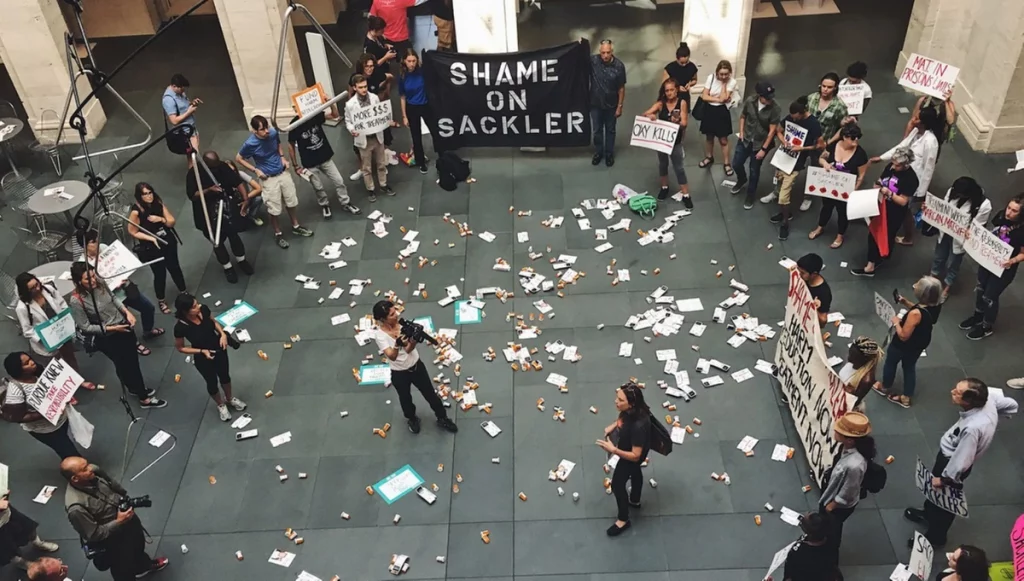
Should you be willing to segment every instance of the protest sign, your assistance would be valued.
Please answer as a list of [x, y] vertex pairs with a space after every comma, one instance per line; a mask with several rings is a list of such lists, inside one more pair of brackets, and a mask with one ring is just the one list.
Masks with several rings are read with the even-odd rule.
[[316, 84], [292, 95], [293, 106], [299, 117], [301, 117], [311, 113], [328, 100], [321, 84], [316, 82]]
[[786, 396], [792, 417], [805, 450], [808, 462], [817, 482], [822, 483], [826, 472], [842, 448], [833, 438], [832, 423], [852, 408], [856, 398], [845, 391], [843, 382], [838, 375], [828, 364], [814, 299], [795, 268], [790, 273], [785, 322], [780, 335], [774, 362], [778, 368], [777, 377]]
[[[783, 148], [779, 148], [772, 158], [771, 165], [787, 174], [791, 174], [794, 170], [800, 154], [796, 152], [787, 151]], [[808, 130], [792, 122], [786, 121], [784, 129], [784, 140], [788, 147], [798, 147], [803, 146], [808, 134]]]
[[776, 552], [769, 567], [768, 573], [764, 576], [763, 581], [767, 581], [771, 576], [773, 572], [783, 565], [787, 558], [790, 551], [797, 541], [794, 541], [783, 547], [783, 548]]
[[590, 47], [586, 40], [528, 52], [492, 54], [478, 54], [426, 51], [422, 64], [429, 103], [437, 119], [437, 134], [432, 136], [437, 151], [452, 150], [462, 147], [551, 147], [584, 146], [590, 142]]
[[71, 314], [70, 308], [66, 308], [54, 317], [34, 327], [33, 328], [44, 348], [51, 352], [55, 351], [75, 336], [76, 328], [74, 320]]
[[241, 301], [230, 309], [213, 318], [224, 327], [236, 327], [250, 317], [257, 313], [257, 309], [245, 301]]
[[391, 371], [389, 365], [383, 364], [375, 364], [371, 365], [362, 365], [358, 371], [360, 380], [358, 385], [387, 385], [391, 383]]
[[[141, 268], [142, 264], [138, 257], [133, 253], [118, 239], [100, 251], [96, 265], [96, 271], [111, 290], [118, 288], [131, 276], [136, 269]], [[92, 260], [87, 260], [89, 264], [93, 264]]]
[[5, 495], [9, 492], [9, 468], [7, 465], [0, 463], [0, 496]]
[[933, 473], [917, 458], [915, 473], [915, 484], [928, 501], [940, 508], [957, 516], [967, 518], [969, 514], [964, 490], [944, 484], [939, 488], [935, 488], [932, 484]]
[[1013, 248], [984, 226], [973, 221], [970, 224], [969, 236], [963, 243], [964, 250], [981, 266], [997, 276], [1002, 276], [1004, 269], [1002, 265], [1010, 258]]
[[875, 311], [876, 315], [889, 327], [893, 326], [892, 318], [896, 316], [896, 311], [892, 304], [878, 293], [874, 292]]
[[671, 154], [676, 142], [680, 127], [677, 123], [659, 120], [651, 120], [643, 116], [636, 116], [632, 130], [630, 145], [649, 149], [666, 154]]
[[968, 213], [958, 208], [953, 204], [928, 192], [922, 212], [922, 219], [937, 228], [942, 232], [951, 236], [960, 242], [964, 242], [969, 236], [972, 221]]
[[913, 53], [908, 59], [905, 67], [899, 77], [899, 84], [912, 89], [940, 99], [945, 99], [947, 92], [953, 89], [960, 69], [951, 65]]
[[351, 113], [351, 131], [363, 136], [372, 135], [378, 133], [391, 126], [393, 118], [391, 100], [385, 100], [359, 109]]
[[930, 578], [932, 563], [934, 556], [934, 550], [930, 542], [920, 532], [915, 531], [909, 564], [909, 568], [913, 574], [917, 576], [924, 581], [928, 581]]
[[424, 483], [422, 477], [408, 464], [376, 483], [372, 487], [387, 504], [391, 504]]
[[837, 200], [847, 201], [856, 186], [856, 175], [836, 170], [827, 170], [823, 168], [813, 166], [808, 168], [805, 189], [805, 194]]
[[859, 115], [863, 113], [865, 97], [865, 88], [863, 84], [840, 84], [838, 88], [838, 95], [841, 101], [847, 106], [848, 115]]
[[69, 364], [59, 358], [54, 358], [44, 369], [37, 382], [26, 394], [27, 403], [53, 425], [56, 425], [66, 406], [84, 380]]
[[1014, 581], [1024, 581], [1024, 515], [1021, 515], [1016, 521], [1010, 535], [1011, 547], [1013, 555], [1013, 565], [1015, 573], [1013, 577]]
[[866, 219], [879, 215], [880, 212], [878, 198], [879, 189], [875, 188], [870, 190], [858, 190], [851, 192], [847, 204], [847, 220]]

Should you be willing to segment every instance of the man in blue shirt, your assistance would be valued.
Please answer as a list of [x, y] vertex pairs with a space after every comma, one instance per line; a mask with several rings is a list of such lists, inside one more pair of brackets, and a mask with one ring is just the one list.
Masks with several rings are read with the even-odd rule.
[[172, 75], [170, 85], [166, 88], [162, 98], [162, 107], [171, 126], [188, 125], [192, 127], [191, 143], [193, 150], [198, 151], [199, 147], [198, 134], [194, 114], [201, 103], [201, 99], [189, 99], [185, 92], [191, 84], [181, 73]]
[[[251, 119], [250, 124], [253, 134], [246, 139], [235, 159], [236, 163], [255, 175], [263, 185], [263, 198], [275, 235], [276, 244], [283, 249], [289, 248], [289, 243], [283, 238], [278, 219], [284, 205], [291, 220], [293, 234], [305, 237], [311, 237], [313, 232], [300, 225], [294, 211], [298, 204], [295, 184], [291, 176], [287, 171], [289, 164], [285, 158], [278, 131], [270, 126], [268, 120], [259, 114]], [[247, 158], [252, 159], [252, 164], [248, 163]]]

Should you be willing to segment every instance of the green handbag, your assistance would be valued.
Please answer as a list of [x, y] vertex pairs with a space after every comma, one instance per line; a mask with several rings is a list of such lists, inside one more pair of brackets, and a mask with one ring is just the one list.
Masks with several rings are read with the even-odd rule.
[[637, 195], [629, 198], [628, 203], [631, 210], [638, 214], [641, 218], [649, 220], [654, 219], [657, 206], [657, 199], [649, 195]]

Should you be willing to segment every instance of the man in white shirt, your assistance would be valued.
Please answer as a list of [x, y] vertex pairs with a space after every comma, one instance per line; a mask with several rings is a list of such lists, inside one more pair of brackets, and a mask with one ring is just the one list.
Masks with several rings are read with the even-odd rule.
[[374, 178], [374, 172], [380, 185], [380, 191], [386, 195], [395, 196], [395, 191], [387, 185], [387, 163], [383, 135], [383, 131], [368, 135], [356, 130], [354, 115], [359, 111], [380, 104], [380, 99], [374, 94], [369, 92], [367, 79], [361, 75], [355, 75], [352, 80], [355, 91], [355, 95], [346, 102], [344, 115], [347, 128], [353, 137], [355, 147], [359, 150], [365, 187], [370, 201], [375, 203], [376, 197]]
[[411, 386], [415, 385], [435, 413], [438, 426], [452, 434], [458, 431], [456, 424], [447, 417], [446, 409], [434, 388], [429, 374], [416, 349], [417, 342], [401, 334], [398, 311], [391, 301], [383, 300], [376, 303], [373, 308], [373, 316], [379, 326], [375, 333], [374, 337], [378, 347], [388, 360], [391, 373], [391, 381], [398, 395], [400, 404], [411, 432], [419, 434], [421, 422], [416, 415], [416, 408], [412, 401]]
[[66, 407], [55, 424], [52, 424], [39, 413], [28, 405], [28, 397], [38, 380], [43, 368], [36, 363], [26, 352], [16, 352], [8, 355], [4, 360], [4, 369], [10, 378], [3, 404], [3, 419], [13, 423], [20, 423], [23, 429], [36, 439], [49, 447], [63, 459], [81, 455], [70, 437]]

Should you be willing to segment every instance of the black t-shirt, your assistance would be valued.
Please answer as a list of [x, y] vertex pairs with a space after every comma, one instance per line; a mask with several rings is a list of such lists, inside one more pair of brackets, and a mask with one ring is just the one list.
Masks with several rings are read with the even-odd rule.
[[[383, 89], [383, 85], [386, 83], [387, 79], [386, 65], [375, 67], [374, 73], [367, 79], [367, 84], [369, 92], [376, 94], [379, 96]], [[348, 81], [349, 87], [354, 87], [353, 79], [357, 75], [353, 74]]]
[[[299, 154], [302, 165], [307, 168], [316, 167], [330, 160], [333, 156], [334, 152], [324, 132], [323, 125], [326, 120], [326, 115], [322, 112], [316, 116], [288, 133], [288, 139], [289, 143], [295, 144]], [[293, 117], [290, 123], [297, 121], [299, 117]]]
[[[223, 199], [226, 205], [231, 205], [233, 201], [233, 196], [237, 186], [243, 183], [239, 173], [223, 162], [215, 166], [209, 168], [223, 190], [224, 193], [208, 192], [204, 195], [211, 218], [211, 223], [215, 219], [218, 202]], [[194, 170], [190, 169], [187, 173], [186, 180], [186, 194], [192, 202], [194, 222], [196, 229], [206, 232], [205, 220], [201, 204], [201, 198], [197, 195], [199, 189], [196, 184]], [[203, 189], [211, 187], [215, 184], [201, 166], [199, 172]]]
[[826, 151], [828, 154], [828, 159], [834, 166], [836, 170], [854, 175], [858, 174], [860, 168], [868, 163], [868, 157], [863, 148], [858, 145], [850, 159], [844, 162], [838, 162], [836, 159], [836, 149], [839, 142], [837, 141], [827, 146]]
[[388, 52], [388, 48], [382, 40], [373, 40], [368, 37], [365, 37], [363, 46], [364, 52], [371, 55], [379, 62]]
[[[815, 116], [809, 116], [805, 119], [799, 121], [794, 119], [791, 115], [787, 115], [779, 127], [784, 131], [786, 122], [791, 122], [798, 126], [807, 130], [807, 135], [803, 146], [811, 146], [815, 144], [822, 135], [821, 125]], [[820, 151], [816, 150], [809, 150], [800, 152], [794, 171], [802, 171], [806, 165], [808, 159], [812, 154], [816, 158], [820, 156]]]
[[[1012, 257], [1016, 256], [1021, 253], [1024, 242], [1024, 223], [1018, 222], [1010, 222], [1005, 217], [1005, 210], [1000, 210], [992, 219], [993, 229], [993, 233], [1003, 241], [1013, 247]], [[1015, 270], [1017, 265], [1011, 267]]]
[[808, 284], [808, 290], [813, 298], [820, 300], [820, 305], [818, 309], [818, 313], [829, 313], [833, 297], [829, 284], [822, 278], [822, 283], [817, 286], [812, 286]]
[[[189, 321], [177, 320], [174, 329], [174, 337], [187, 339], [191, 347], [198, 349], [220, 350], [220, 335], [215, 326], [209, 307], [201, 304], [201, 322], [197, 325]], [[193, 357], [203, 357], [201, 354]]]
[[664, 69], [667, 74], [678, 83], [684, 97], [689, 105], [690, 97], [689, 91], [682, 89], [694, 79], [699, 70], [693, 62], [689, 62], [685, 65], [681, 65], [675, 60], [666, 65]]
[[[899, 171], [894, 171], [891, 162], [883, 171], [878, 181], [879, 185], [885, 187], [895, 194], [911, 198], [915, 195], [919, 187], [919, 179], [914, 170], [909, 166]], [[891, 200], [886, 200], [886, 219], [889, 224], [901, 223], [908, 207], [897, 204]]]
[[[651, 427], [649, 414], [640, 414], [633, 420], [628, 414], [620, 414], [619, 419], [619, 438], [616, 444], [618, 449], [631, 452], [635, 446], [640, 446], [642, 449], [641, 457], [638, 463], [642, 463], [648, 454], [650, 445], [650, 433]], [[620, 458], [620, 462], [627, 460]]]
[[[137, 203], [131, 209], [138, 212], [138, 223], [144, 228], [165, 242], [176, 243], [165, 223], [161, 222], [151, 222], [148, 220], [149, 216], [163, 217], [163, 205], [160, 201], [155, 201], [147, 207]], [[145, 241], [138, 241], [139, 244], [145, 246], [154, 246], [153, 242]]]
[[832, 581], [837, 567], [837, 557], [836, 550], [828, 543], [816, 546], [808, 544], [802, 540], [793, 545], [788, 554], [785, 564], [783, 578], [789, 581]]
[[430, 6], [432, 14], [443, 20], [454, 21], [454, 11], [452, 3], [452, 0], [430, 0]]
[[[669, 104], [667, 100], [661, 101], [661, 107], [658, 114], [658, 119], [662, 121], [673, 123], [678, 125], [684, 108], [688, 106], [688, 102], [681, 98], [676, 101], [674, 106], [670, 108]], [[675, 143], [679, 143], [683, 138], [684, 128], [680, 126]]]

